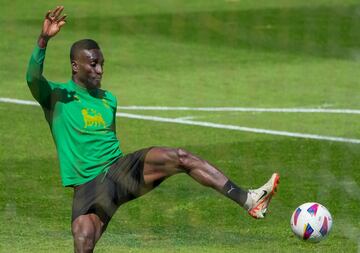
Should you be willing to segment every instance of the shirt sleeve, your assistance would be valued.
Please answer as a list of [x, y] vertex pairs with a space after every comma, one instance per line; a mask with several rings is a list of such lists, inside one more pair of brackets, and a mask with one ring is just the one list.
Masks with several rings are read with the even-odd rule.
[[26, 77], [27, 82], [31, 92], [34, 98], [39, 102], [41, 106], [48, 108], [50, 105], [50, 97], [52, 89], [50, 84], [43, 75], [43, 67], [45, 56], [46, 48], [41, 48], [36, 46], [31, 56], [27, 70]]

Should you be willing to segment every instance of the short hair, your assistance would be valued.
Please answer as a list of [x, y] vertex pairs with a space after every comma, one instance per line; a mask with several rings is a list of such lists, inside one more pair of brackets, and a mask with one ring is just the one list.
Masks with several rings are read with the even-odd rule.
[[100, 48], [97, 42], [91, 39], [83, 39], [78, 41], [77, 41], [71, 46], [70, 53], [70, 60], [72, 61], [75, 57], [78, 52], [85, 49], [87, 50], [96, 49], [100, 49]]

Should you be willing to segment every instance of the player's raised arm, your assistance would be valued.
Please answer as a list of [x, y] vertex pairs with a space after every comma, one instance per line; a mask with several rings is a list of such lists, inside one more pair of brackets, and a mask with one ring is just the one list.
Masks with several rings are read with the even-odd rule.
[[66, 15], [61, 15], [64, 8], [63, 6], [57, 6], [54, 10], [50, 10], [46, 13], [41, 33], [38, 39], [37, 45], [34, 50], [31, 56], [28, 67], [26, 77], [27, 82], [33, 96], [43, 107], [48, 107], [49, 103], [49, 99], [51, 91], [51, 86], [42, 74], [43, 74], [43, 65], [45, 57], [45, 53], [47, 44], [50, 38], [54, 37], [60, 30], [65, 23]]
[[50, 10], [46, 13], [44, 22], [43, 23], [42, 31], [39, 37], [38, 44], [39, 48], [45, 48], [49, 39], [53, 37], [59, 32], [61, 28], [66, 22], [66, 15], [61, 15], [62, 12], [64, 8], [63, 6], [57, 6], [54, 10]]

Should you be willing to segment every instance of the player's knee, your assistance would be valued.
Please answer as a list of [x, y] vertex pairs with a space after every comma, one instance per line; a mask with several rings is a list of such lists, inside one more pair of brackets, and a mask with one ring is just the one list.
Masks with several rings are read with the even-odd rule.
[[95, 246], [95, 241], [94, 234], [88, 231], [79, 231], [73, 234], [74, 240], [75, 252], [92, 252]]
[[176, 168], [184, 167], [182, 166], [185, 164], [186, 164], [188, 156], [189, 153], [185, 150], [180, 148], [160, 148], [161, 153], [162, 157], [166, 164], [171, 164]]
[[92, 225], [76, 224], [77, 223], [73, 224], [72, 231], [74, 240], [75, 252], [92, 252], [95, 246], [96, 240], [96, 231], [95, 227], [91, 226]]
[[177, 149], [177, 154], [180, 167], [184, 169], [188, 172], [192, 170], [193, 169], [202, 167], [203, 164], [204, 166], [204, 161], [185, 150], [180, 148]]

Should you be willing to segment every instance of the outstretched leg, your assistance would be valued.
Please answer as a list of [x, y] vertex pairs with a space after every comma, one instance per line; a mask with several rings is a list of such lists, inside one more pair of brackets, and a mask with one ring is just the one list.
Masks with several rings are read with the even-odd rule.
[[144, 164], [144, 175], [145, 183], [148, 184], [164, 179], [172, 175], [180, 173], [187, 173], [198, 182], [205, 186], [211, 187], [217, 190], [221, 190], [222, 187], [228, 179], [224, 174], [204, 160], [201, 159], [182, 149], [164, 148], [160, 148], [156, 147], [151, 149], [146, 156]]
[[269, 181], [262, 187], [256, 190], [247, 191], [239, 187], [230, 180], [218, 169], [204, 160], [182, 149], [168, 148], [161, 148], [157, 147], [151, 149], [145, 157], [144, 168], [144, 180], [149, 189], [158, 182], [168, 177], [178, 173], [186, 173], [202, 185], [210, 187], [216, 190], [227, 197], [231, 199], [243, 207], [255, 218], [263, 218], [263, 216], [279, 181], [279, 176], [275, 173]]

